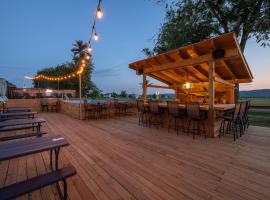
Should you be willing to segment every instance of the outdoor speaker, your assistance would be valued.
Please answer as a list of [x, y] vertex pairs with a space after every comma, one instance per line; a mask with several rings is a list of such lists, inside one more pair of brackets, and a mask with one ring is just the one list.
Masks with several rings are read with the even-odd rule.
[[139, 75], [142, 75], [143, 73], [143, 69], [141, 68], [140, 67], [137, 71], [138, 76]]
[[216, 50], [212, 52], [212, 55], [214, 59], [223, 58], [225, 53], [224, 49], [218, 49], [220, 50]]

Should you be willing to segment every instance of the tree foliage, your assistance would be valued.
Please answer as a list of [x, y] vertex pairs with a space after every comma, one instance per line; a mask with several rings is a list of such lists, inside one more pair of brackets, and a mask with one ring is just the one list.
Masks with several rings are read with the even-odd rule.
[[[37, 75], [42, 74], [48, 76], [63, 76], [72, 72], [76, 71], [77, 67], [76, 64], [79, 59], [79, 57], [83, 56], [87, 54], [86, 49], [88, 47], [87, 43], [85, 43], [79, 40], [74, 44], [72, 50], [71, 50], [74, 54], [72, 61], [68, 62], [52, 67], [45, 68], [37, 72]], [[91, 80], [91, 75], [93, 71], [94, 67], [92, 60], [90, 59], [89, 63], [88, 64], [85, 68], [81, 77], [82, 79], [82, 95], [86, 97], [90, 97], [97, 98], [101, 95], [101, 92], [97, 87]], [[77, 91], [78, 94], [79, 90], [79, 80], [77, 76], [72, 79], [61, 81], [54, 81], [38, 80], [34, 80], [33, 84], [35, 88], [40, 88], [61, 89], [59, 90], [66, 89], [72, 89]]]
[[269, 45], [270, 37], [270, 0], [179, 0], [172, 3], [167, 3], [170, 1], [162, 0], [155, 0], [156, 2], [161, 3], [167, 2], [166, 9], [166, 14], [165, 21], [161, 27], [155, 43], [155, 47], [151, 50], [147, 48], [142, 51], [148, 56], [155, 54], [160, 53], [185, 45], [203, 40], [221, 34], [231, 32], [235, 32], [240, 44], [242, 51], [244, 51], [248, 39], [252, 37], [256, 39], [257, 43], [263, 46]]

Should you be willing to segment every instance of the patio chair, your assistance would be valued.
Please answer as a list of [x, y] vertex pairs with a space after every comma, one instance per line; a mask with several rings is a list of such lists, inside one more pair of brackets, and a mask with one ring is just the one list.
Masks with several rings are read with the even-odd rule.
[[142, 125], [140, 124], [145, 125], [143, 124], [147, 125], [149, 122], [149, 115], [150, 113], [148, 107], [147, 108], [144, 104], [144, 101], [142, 100], [137, 100], [137, 104], [138, 112], [140, 113], [139, 116], [139, 125]]
[[150, 118], [149, 123], [149, 127], [151, 127], [151, 125], [152, 125], [156, 126], [157, 130], [159, 127], [159, 125], [163, 126], [163, 118], [162, 116], [164, 112], [162, 111], [164, 110], [159, 107], [159, 101], [150, 101], [149, 104]]
[[[172, 121], [174, 121], [174, 128], [177, 132], [177, 136], [180, 127], [183, 131], [184, 129], [184, 121], [183, 121], [186, 115], [185, 115], [184, 111], [179, 108], [179, 103], [176, 101], [168, 101], [167, 103], [168, 109], [168, 113], [170, 117], [170, 119], [168, 128], [168, 132], [169, 132], [172, 124]], [[181, 122], [180, 124], [179, 126], [179, 122]]]
[[219, 131], [219, 137], [220, 137], [226, 133], [227, 134], [231, 132], [232, 131], [234, 139], [234, 142], [238, 136], [238, 130], [240, 130], [239, 111], [240, 113], [241, 103], [237, 103], [235, 106], [234, 111], [232, 115], [225, 115], [221, 123]]
[[244, 128], [245, 130], [248, 129], [248, 128], [250, 124], [248, 116], [248, 114], [250, 106], [250, 100], [248, 101], [246, 101], [246, 107], [243, 120], [244, 124]]
[[206, 140], [206, 133], [205, 126], [204, 122], [206, 118], [206, 114], [204, 112], [200, 111], [200, 103], [196, 102], [190, 102], [189, 104], [188, 102], [186, 106], [187, 110], [187, 117], [189, 121], [188, 124], [187, 135], [189, 134], [190, 130], [190, 126], [192, 122], [194, 123], [194, 127], [195, 128], [191, 129], [193, 134], [193, 139], [195, 139], [195, 134], [200, 135], [201, 127], [202, 125], [203, 129], [203, 132]]
[[48, 112], [49, 109], [48, 100], [47, 98], [41, 98], [40, 102], [41, 110], [43, 113], [44, 111], [45, 110]]
[[115, 99], [114, 102], [115, 115], [120, 116], [120, 115], [125, 113], [126, 111], [126, 104], [122, 103], [119, 102], [118, 99]]

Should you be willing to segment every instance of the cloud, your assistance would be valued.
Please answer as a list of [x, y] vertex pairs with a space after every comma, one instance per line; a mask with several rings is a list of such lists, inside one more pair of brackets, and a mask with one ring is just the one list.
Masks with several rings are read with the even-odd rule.
[[98, 77], [107, 77], [118, 76], [120, 73], [119, 74], [120, 70], [121, 69], [108, 68], [106, 69], [95, 70], [93, 73], [93, 76]]

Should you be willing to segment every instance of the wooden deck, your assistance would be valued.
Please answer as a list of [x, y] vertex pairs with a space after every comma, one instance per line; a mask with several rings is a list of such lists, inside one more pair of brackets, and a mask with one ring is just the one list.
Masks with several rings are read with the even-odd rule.
[[[61, 166], [71, 163], [76, 167], [78, 174], [68, 180], [69, 199], [77, 200], [84, 199], [164, 199], [168, 200], [175, 199], [270, 199], [270, 129], [258, 127], [250, 127], [249, 131], [240, 139], [234, 142], [231, 136], [206, 140], [202, 137], [195, 140], [183, 134], [178, 135], [172, 130], [169, 134], [166, 129], [158, 129], [138, 126], [137, 117], [118, 117], [104, 120], [80, 121], [62, 114], [47, 113], [39, 115], [47, 120], [44, 128], [51, 134], [61, 134], [72, 144], [60, 152]], [[49, 169], [48, 153], [43, 153], [8, 161], [0, 162], [0, 187], [44, 173]], [[43, 189], [21, 197], [17, 199], [59, 199], [55, 186], [50, 186]]]

